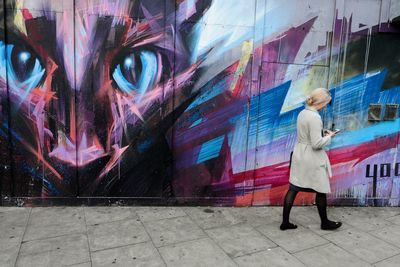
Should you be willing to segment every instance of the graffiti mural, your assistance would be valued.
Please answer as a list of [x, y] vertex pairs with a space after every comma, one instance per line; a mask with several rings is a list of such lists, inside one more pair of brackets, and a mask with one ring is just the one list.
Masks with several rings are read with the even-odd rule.
[[[1, 3], [0, 48], [0, 109], [1, 119], [0, 138], [1, 190], [2, 198], [99, 198], [124, 198], [169, 199], [181, 204], [187, 201], [219, 205], [280, 205], [288, 184], [288, 160], [296, 139], [296, 117], [303, 107], [307, 94], [316, 87], [328, 87], [333, 97], [332, 104], [321, 113], [326, 128], [338, 128], [342, 130], [328, 148], [333, 170], [331, 204], [355, 204], [400, 205], [399, 141], [400, 121], [397, 112], [400, 96], [400, 2], [395, 0], [331, 0], [322, 2], [317, 0], [286, 1], [265, 0], [14, 0]], [[302, 194], [297, 204], [313, 203], [313, 194]], [[379, 107], [379, 114], [371, 120], [371, 106]]]

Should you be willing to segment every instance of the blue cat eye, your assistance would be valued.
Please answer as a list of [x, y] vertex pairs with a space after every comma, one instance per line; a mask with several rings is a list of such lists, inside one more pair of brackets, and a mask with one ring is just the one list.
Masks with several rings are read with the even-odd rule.
[[120, 90], [129, 94], [135, 91], [141, 95], [142, 95], [149, 89], [157, 83], [157, 74], [161, 66], [158, 66], [157, 56], [154, 52], [145, 50], [144, 51], [134, 52], [128, 54], [119, 61], [113, 71], [112, 77], [118, 86]]
[[[0, 40], [0, 75], [3, 76], [7, 73], [7, 79], [11, 89], [14, 88], [20, 88], [25, 90], [25, 95], [20, 96], [23, 98], [34, 88], [38, 85], [44, 76], [45, 70], [40, 62], [39, 58], [33, 54], [34, 53], [23, 47], [12, 44], [6, 44]], [[3, 77], [4, 80], [6, 77]]]

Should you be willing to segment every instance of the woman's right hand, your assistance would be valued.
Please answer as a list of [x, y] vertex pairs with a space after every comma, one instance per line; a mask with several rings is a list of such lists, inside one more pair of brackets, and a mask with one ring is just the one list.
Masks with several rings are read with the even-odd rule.
[[325, 136], [328, 136], [333, 137], [337, 134], [334, 132], [329, 130], [325, 130]]

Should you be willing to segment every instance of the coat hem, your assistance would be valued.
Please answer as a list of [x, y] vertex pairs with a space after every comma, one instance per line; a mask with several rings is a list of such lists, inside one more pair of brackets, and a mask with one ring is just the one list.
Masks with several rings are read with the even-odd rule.
[[304, 186], [292, 181], [293, 180], [289, 180], [289, 183], [293, 184], [293, 185], [298, 187], [300, 188], [311, 189], [319, 193], [323, 193], [327, 194], [332, 192], [331, 191], [330, 189], [328, 190], [321, 190], [312, 186]]

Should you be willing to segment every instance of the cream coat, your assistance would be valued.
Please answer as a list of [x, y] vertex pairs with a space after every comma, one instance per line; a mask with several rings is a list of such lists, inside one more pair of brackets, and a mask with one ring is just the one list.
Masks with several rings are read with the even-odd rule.
[[323, 147], [327, 145], [331, 142], [331, 137], [328, 136], [322, 137], [321, 133], [323, 125], [322, 124], [322, 120], [317, 110], [311, 107], [307, 107], [299, 113], [297, 120], [297, 141], [295, 145], [292, 157], [289, 182], [297, 186], [307, 188], [311, 188], [320, 193], [331, 193], [330, 187], [329, 178], [332, 177], [332, 173], [329, 159]]

